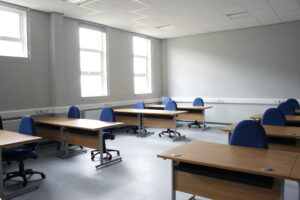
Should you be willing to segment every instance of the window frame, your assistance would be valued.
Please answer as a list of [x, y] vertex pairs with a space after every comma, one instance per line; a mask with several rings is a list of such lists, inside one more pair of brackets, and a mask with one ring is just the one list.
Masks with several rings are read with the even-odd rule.
[[[104, 28], [91, 25], [83, 23], [80, 23], [78, 29], [78, 35], [79, 41], [78, 39], [79, 58], [80, 78], [80, 97], [83, 99], [96, 99], [106, 97], [109, 95], [108, 80], [109, 80], [108, 73], [108, 57], [107, 32]], [[102, 50], [91, 49], [87, 48], [81, 48], [80, 45], [80, 28], [83, 28], [101, 32], [102, 42]], [[101, 77], [102, 87], [98, 89], [102, 90], [101, 94], [100, 95], [92, 96], [82, 96], [82, 92], [81, 77], [83, 75], [97, 75]], [[81, 64], [81, 52], [84, 52], [99, 53], [101, 58], [101, 68], [100, 72], [95, 72], [82, 71]]]
[[19, 22], [20, 22], [19, 26], [20, 30], [20, 38], [4, 36], [0, 36], [0, 41], [17, 42], [21, 44], [22, 44], [22, 55], [1, 55], [0, 53], [0, 57], [5, 57], [24, 58], [29, 58], [30, 56], [29, 46], [28, 41], [28, 32], [29, 34], [27, 11], [24, 9], [8, 6], [1, 4], [0, 5], [0, 10], [2, 10], [4, 11], [18, 14], [19, 18]]
[[[153, 88], [152, 83], [152, 56], [153, 54], [152, 42], [151, 38], [150, 38], [146, 36], [135, 34], [134, 33], [132, 37], [132, 41], [133, 49], [132, 47], [133, 57], [133, 73], [134, 91], [134, 95], [138, 96], [143, 95], [148, 95], [153, 93], [152, 88]], [[147, 56], [139, 55], [135, 55], [134, 50], [134, 37], [136, 37], [148, 40], [147, 51]], [[134, 68], [134, 59], [137, 58], [141, 58], [146, 60], [146, 72], [145, 74], [141, 74], [135, 73]], [[145, 77], [147, 81], [147, 90], [141, 93], [136, 93], [135, 88], [135, 77]]]

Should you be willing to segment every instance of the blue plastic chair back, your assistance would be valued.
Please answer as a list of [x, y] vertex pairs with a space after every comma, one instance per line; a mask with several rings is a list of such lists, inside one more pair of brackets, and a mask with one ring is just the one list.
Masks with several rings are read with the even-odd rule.
[[177, 110], [177, 105], [175, 101], [169, 100], [165, 106], [164, 110]]
[[138, 102], [135, 104], [135, 108], [138, 109], [145, 109], [145, 106], [143, 102]]
[[296, 99], [292, 98], [289, 99], [285, 102], [291, 104], [294, 108], [295, 109], [300, 109], [300, 107], [299, 103]]
[[115, 115], [113, 109], [110, 107], [106, 107], [104, 108], [103, 108], [101, 113], [100, 116], [99, 120], [104, 121], [111, 122], [115, 122]]
[[284, 113], [280, 110], [276, 108], [269, 108], [268, 111], [267, 109], [263, 115], [261, 122], [262, 125], [269, 125], [282, 126], [286, 126], [287, 124], [286, 119]]
[[31, 116], [27, 115], [23, 116], [20, 122], [19, 126], [19, 130], [18, 132], [23, 134], [30, 135], [34, 136], [35, 134], [35, 126], [34, 121]]
[[168, 101], [173, 100], [169, 97], [165, 97], [162, 102], [163, 105], [166, 105]]
[[193, 102], [193, 106], [204, 106], [204, 102], [202, 98], [195, 98]]
[[278, 105], [278, 109], [279, 109], [286, 115], [295, 115], [295, 109], [288, 103], [284, 102]]
[[266, 134], [264, 129], [260, 124], [255, 121], [251, 120], [244, 120], [237, 125], [234, 130], [230, 140], [230, 145], [244, 146], [249, 147], [260, 148], [267, 149], [268, 147], [268, 142]]
[[80, 118], [80, 112], [78, 108], [79, 107], [72, 105], [74, 106], [71, 106], [68, 112], [68, 118]]

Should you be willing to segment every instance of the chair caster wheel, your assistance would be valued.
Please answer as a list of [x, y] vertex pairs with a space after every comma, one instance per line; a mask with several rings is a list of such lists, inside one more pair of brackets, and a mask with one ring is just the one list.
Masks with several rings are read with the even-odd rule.
[[189, 128], [191, 128], [191, 125], [188, 125]]
[[160, 137], [161, 137], [160, 133], [159, 136]]
[[45, 179], [46, 177], [47, 176], [43, 174], [41, 175], [42, 179]]

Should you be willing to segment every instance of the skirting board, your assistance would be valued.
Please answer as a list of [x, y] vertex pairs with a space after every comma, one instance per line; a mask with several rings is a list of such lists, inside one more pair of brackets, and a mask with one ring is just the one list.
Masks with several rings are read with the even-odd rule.
[[[27, 109], [17, 110], [5, 111], [1, 111], [0, 114], [4, 120], [11, 119], [15, 119], [25, 115], [33, 115], [31, 116], [40, 115], [59, 114], [66, 113], [71, 105], [67, 105], [69, 106], [57, 107], [53, 107], [37, 108]], [[126, 106], [133, 105], [138, 101], [142, 101], [145, 103], [153, 103], [160, 102], [162, 98], [154, 98], [152, 99], [134, 100], [122, 101], [110, 102], [91, 104], [87, 104], [77, 105], [81, 111], [85, 111], [89, 110], [100, 109], [107, 106], [113, 107]]]
[[[203, 98], [204, 102], [208, 104], [249, 104], [254, 105], [252, 104], [267, 105], [276, 105], [281, 103], [285, 101], [287, 99], [265, 99], [247, 98], [248, 99], [242, 98]], [[170, 97], [174, 100], [179, 103], [192, 103], [195, 98], [196, 97]], [[300, 101], [299, 101], [300, 99], [298, 99], [299, 103]]]

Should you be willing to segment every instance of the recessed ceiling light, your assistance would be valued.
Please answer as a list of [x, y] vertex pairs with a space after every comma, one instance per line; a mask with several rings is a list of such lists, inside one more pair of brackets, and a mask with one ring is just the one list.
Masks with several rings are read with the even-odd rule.
[[170, 30], [174, 28], [174, 26], [170, 25], [165, 25], [156, 27], [155, 28], [166, 31]]
[[95, 1], [93, 0], [61, 0], [63, 1], [74, 4], [79, 5], [87, 4], [88, 3], [92, 1]]

